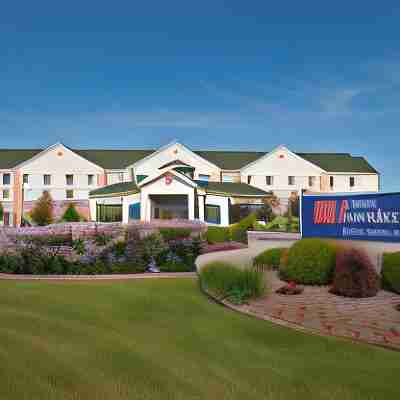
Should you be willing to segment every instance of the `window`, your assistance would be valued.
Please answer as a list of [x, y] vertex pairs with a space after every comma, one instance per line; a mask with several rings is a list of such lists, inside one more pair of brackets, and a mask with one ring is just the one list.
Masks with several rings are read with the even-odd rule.
[[66, 176], [66, 183], [68, 186], [72, 186], [74, 183], [74, 175], [69, 174], [67, 175]]
[[333, 188], [334, 186], [334, 177], [332, 176], [330, 176], [329, 183], [330, 187]]
[[94, 175], [90, 174], [89, 176], [88, 174], [88, 185], [91, 186], [94, 184]]
[[273, 184], [273, 176], [266, 176], [266, 185], [268, 186], [272, 186]]
[[10, 197], [10, 193], [9, 189], [4, 189], [3, 192], [3, 199], [9, 199]]
[[250, 184], [251, 184], [251, 181], [252, 177], [250, 174], [247, 178], [247, 183]]
[[313, 187], [315, 186], [316, 178], [315, 176], [309, 176], [308, 181], [308, 183], [309, 187]]
[[24, 184], [28, 184], [29, 182], [29, 176], [28, 174], [24, 174], [23, 177], [23, 182]]
[[43, 177], [43, 182], [45, 186], [47, 186], [51, 185], [51, 175], [47, 174], [46, 173]]
[[69, 199], [73, 199], [74, 197], [74, 191], [72, 190], [66, 190], [66, 198]]
[[210, 175], [199, 174], [199, 180], [203, 181], [207, 181], [208, 182], [210, 178]]
[[3, 175], [3, 185], [10, 185], [11, 183], [11, 177], [10, 173], [6, 173], [4, 174]]
[[216, 205], [208, 205], [208, 203], [205, 207], [205, 216], [206, 222], [216, 224], [220, 224], [221, 222], [220, 210], [220, 206]]
[[225, 182], [234, 182], [234, 177], [230, 175], [223, 175], [222, 177], [222, 181]]
[[354, 187], [355, 185], [355, 177], [350, 177], [349, 180], [350, 187]]
[[293, 176], [288, 176], [288, 185], [295, 185], [295, 177]]

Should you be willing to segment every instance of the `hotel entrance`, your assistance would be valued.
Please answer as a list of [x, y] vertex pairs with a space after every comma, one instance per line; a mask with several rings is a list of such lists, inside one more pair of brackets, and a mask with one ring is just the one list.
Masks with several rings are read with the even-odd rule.
[[151, 219], [189, 219], [188, 204], [188, 195], [171, 195], [167, 194], [165, 195], [150, 195], [149, 197], [151, 204]]

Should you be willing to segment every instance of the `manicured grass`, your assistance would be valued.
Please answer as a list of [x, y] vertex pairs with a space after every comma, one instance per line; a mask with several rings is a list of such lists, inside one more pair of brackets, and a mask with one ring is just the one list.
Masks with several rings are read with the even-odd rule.
[[164, 399], [257, 399], [346, 399], [393, 399], [399, 397], [400, 387], [396, 379], [400, 363], [400, 353], [344, 341], [307, 335], [235, 313], [211, 302], [199, 292], [198, 283], [191, 279], [147, 280], [120, 282], [55, 283], [0, 281], [0, 399], [14, 400], [79, 399]]

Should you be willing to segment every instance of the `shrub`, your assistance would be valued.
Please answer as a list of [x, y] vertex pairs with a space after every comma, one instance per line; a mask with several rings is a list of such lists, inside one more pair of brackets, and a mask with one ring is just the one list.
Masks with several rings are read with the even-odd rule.
[[37, 245], [27, 245], [20, 248], [17, 254], [4, 254], [0, 256], [0, 271], [7, 273], [24, 274], [64, 274], [68, 271], [70, 263], [63, 257], [52, 252], [47, 251], [43, 246]]
[[244, 243], [248, 244], [246, 243], [248, 242], [247, 231], [251, 228], [252, 228], [257, 221], [257, 217], [255, 213], [253, 213], [248, 216], [237, 223], [230, 226], [231, 236], [232, 240]]
[[283, 251], [287, 249], [284, 248], [273, 248], [267, 250], [255, 257], [253, 261], [253, 265], [258, 266], [265, 266], [270, 267], [274, 269], [278, 269], [279, 268], [282, 255]]
[[257, 210], [256, 214], [258, 220], [262, 220], [268, 222], [274, 219], [275, 215], [272, 209], [269, 199], [264, 199], [263, 204], [263, 206]]
[[180, 262], [169, 262], [162, 264], [160, 267], [160, 272], [190, 272], [194, 270], [193, 266], [190, 266], [184, 263]]
[[74, 204], [72, 203], [70, 203], [67, 208], [62, 218], [62, 221], [67, 222], [79, 222], [83, 219], [82, 218], [76, 209]]
[[371, 297], [376, 295], [379, 289], [379, 277], [374, 268], [370, 260], [365, 253], [355, 249], [342, 249], [338, 251], [334, 276], [331, 292], [338, 295], [349, 297], [363, 298], [364, 297]]
[[114, 274], [129, 274], [142, 273], [146, 271], [146, 265], [142, 264], [137, 264], [133, 262], [129, 261], [125, 261], [127, 262], [122, 262], [113, 264], [111, 267], [111, 273]]
[[78, 238], [80, 239], [77, 239], [72, 242], [72, 246], [75, 251], [78, 255], [82, 255], [85, 254], [86, 250], [85, 242], [82, 238]]
[[400, 252], [396, 252], [394, 253], [390, 253], [384, 254], [383, 258], [382, 277], [382, 286], [386, 289], [400, 294]]
[[294, 244], [290, 249], [287, 256], [287, 265], [282, 265], [280, 269], [280, 277], [285, 280], [303, 284], [320, 285], [325, 285], [331, 282], [335, 264], [336, 254], [336, 250], [334, 246], [320, 239], [302, 239]]
[[280, 260], [279, 269], [283, 269], [287, 266], [288, 262], [289, 248], [284, 248], [283, 250], [282, 248], [281, 256]]
[[27, 244], [41, 246], [53, 247], [62, 246], [73, 246], [72, 235], [21, 235], [17, 237], [17, 240], [23, 242]]
[[35, 205], [31, 212], [32, 219], [37, 225], [41, 226], [50, 225], [53, 221], [53, 202], [50, 193], [46, 190], [41, 197], [37, 200]]
[[112, 248], [112, 251], [116, 257], [121, 257], [125, 256], [127, 245], [126, 241], [125, 241], [122, 240], [115, 243]]
[[169, 249], [168, 245], [164, 241], [161, 235], [157, 233], [149, 235], [140, 240], [141, 256], [147, 265], [153, 258], [156, 262], [158, 266], [160, 264], [162, 255]]
[[228, 227], [209, 226], [206, 233], [206, 239], [209, 244], [213, 244], [226, 242], [230, 241], [230, 231], [229, 227]]
[[199, 274], [200, 278], [200, 282], [203, 288], [219, 298], [227, 300], [237, 304], [243, 303], [249, 299], [262, 296], [265, 290], [265, 284], [263, 274], [254, 270], [248, 269], [242, 270], [232, 264], [223, 262], [212, 262], [202, 268]]
[[159, 231], [164, 240], [168, 241], [173, 240], [181, 239], [190, 237], [191, 233], [191, 230], [187, 228], [160, 228]]
[[0, 202], [0, 222], [3, 222], [4, 210], [3, 204]]
[[100, 246], [104, 246], [108, 244], [112, 239], [112, 237], [113, 236], [102, 233], [97, 233], [94, 238], [96, 245]]

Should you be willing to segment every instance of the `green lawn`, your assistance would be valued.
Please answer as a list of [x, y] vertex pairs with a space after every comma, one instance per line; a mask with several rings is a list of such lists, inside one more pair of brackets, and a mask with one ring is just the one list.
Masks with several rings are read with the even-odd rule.
[[106, 399], [219, 399], [308, 399], [396, 399], [400, 394], [399, 372], [400, 366], [400, 353], [364, 345], [357, 345], [344, 341], [306, 335], [232, 312], [212, 303], [200, 293], [196, 281], [189, 279], [171, 280], [147, 280], [120, 282], [64, 283], [22, 282], [0, 281], [0, 399], [9, 400], [83, 399], [87, 400]]

